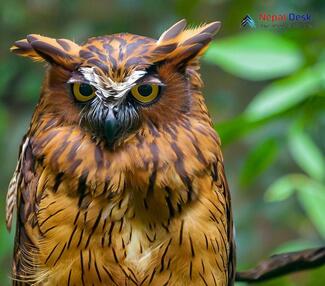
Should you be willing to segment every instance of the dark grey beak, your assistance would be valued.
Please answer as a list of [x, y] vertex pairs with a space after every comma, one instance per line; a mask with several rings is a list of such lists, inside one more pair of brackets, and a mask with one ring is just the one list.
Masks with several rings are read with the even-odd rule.
[[138, 113], [135, 107], [131, 103], [127, 102], [123, 102], [123, 104], [118, 105], [109, 105], [111, 106], [104, 105], [99, 101], [94, 101], [88, 108], [83, 110], [85, 113], [83, 117], [82, 124], [92, 131], [93, 133], [105, 141], [108, 148], [112, 149], [118, 144], [122, 143], [123, 139], [131, 132], [137, 128], [140, 124], [140, 118]]
[[105, 119], [104, 126], [104, 136], [109, 146], [113, 146], [115, 141], [120, 137], [121, 133], [121, 127], [122, 129], [121, 123], [119, 119], [118, 113], [119, 111], [118, 107], [114, 107], [109, 109]]

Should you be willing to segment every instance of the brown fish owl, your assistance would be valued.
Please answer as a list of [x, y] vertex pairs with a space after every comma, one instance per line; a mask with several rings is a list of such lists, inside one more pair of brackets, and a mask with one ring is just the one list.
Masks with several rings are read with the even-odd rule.
[[230, 196], [225, 176], [219, 138], [213, 128], [202, 94], [198, 60], [219, 28], [221, 23], [215, 22], [192, 29], [186, 29], [186, 21], [182, 20], [163, 33], [158, 40], [125, 33], [92, 38], [82, 45], [63, 39], [54, 39], [33, 34], [15, 43], [11, 50], [16, 54], [47, 62], [48, 66], [39, 101], [21, 146], [19, 160], [7, 196], [7, 225], [10, 230], [14, 207], [17, 206], [17, 222], [12, 277], [15, 285], [232, 285], [234, 277], [234, 245]]

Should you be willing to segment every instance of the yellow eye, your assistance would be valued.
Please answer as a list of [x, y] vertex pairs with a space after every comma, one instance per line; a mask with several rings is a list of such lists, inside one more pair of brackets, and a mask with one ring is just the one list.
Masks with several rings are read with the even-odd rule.
[[77, 101], [82, 102], [86, 102], [90, 100], [95, 97], [95, 90], [91, 85], [84, 83], [73, 83], [72, 87], [72, 91], [74, 96]]
[[159, 87], [158, 85], [150, 84], [143, 84], [141, 85], [137, 85], [133, 87], [132, 86], [131, 93], [132, 95], [138, 102], [146, 104], [150, 103], [156, 99], [159, 93], [160, 88]]

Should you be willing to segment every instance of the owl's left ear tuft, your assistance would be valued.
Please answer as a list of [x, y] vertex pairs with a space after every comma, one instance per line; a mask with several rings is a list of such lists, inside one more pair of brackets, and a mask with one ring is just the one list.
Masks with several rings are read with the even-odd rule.
[[37, 61], [46, 61], [52, 64], [56, 64], [64, 67], [68, 69], [73, 69], [78, 62], [80, 46], [73, 42], [69, 40], [63, 39], [54, 39], [35, 34], [31, 34], [26, 37], [26, 39], [21, 40], [14, 43], [10, 50], [14, 53], [22, 56], [29, 57]]
[[175, 64], [183, 64], [188, 63], [194, 59], [196, 59], [204, 53], [212, 39], [219, 30], [221, 26], [221, 22], [213, 22], [208, 24], [202, 25], [196, 28], [185, 29], [186, 25], [186, 20], [181, 20], [166, 31], [162, 34], [157, 42], [157, 46], [154, 52], [155, 57], [159, 60], [168, 60]]
[[24, 39], [22, 40], [16, 41], [12, 47], [11, 46], [10, 51], [18, 55], [31, 58], [36, 61], [44, 61], [44, 59], [35, 51], [31, 45], [27, 40], [28, 39]]

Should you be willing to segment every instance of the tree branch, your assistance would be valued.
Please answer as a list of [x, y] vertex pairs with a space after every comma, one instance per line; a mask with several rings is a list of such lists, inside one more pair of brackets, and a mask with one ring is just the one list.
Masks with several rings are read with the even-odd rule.
[[268, 259], [259, 263], [257, 267], [253, 269], [247, 271], [241, 272], [236, 272], [236, 281], [253, 282], [259, 282], [271, 279], [294, 272], [305, 270], [318, 267], [325, 264], [325, 246], [320, 248], [310, 249], [297, 252], [285, 253], [272, 256]]

